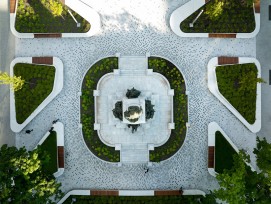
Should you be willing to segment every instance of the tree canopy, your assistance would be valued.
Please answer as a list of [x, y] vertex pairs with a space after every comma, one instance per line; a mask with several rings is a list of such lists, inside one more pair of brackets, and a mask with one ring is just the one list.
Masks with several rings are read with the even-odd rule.
[[256, 154], [258, 166], [261, 172], [252, 171], [251, 167], [244, 162], [250, 162], [250, 156], [243, 151], [242, 151], [237, 155], [234, 156], [234, 163], [233, 167], [229, 170], [224, 170], [224, 172], [216, 177], [220, 185], [220, 189], [214, 191], [215, 197], [219, 199], [227, 202], [233, 204], [267, 204], [271, 203], [271, 179], [270, 174], [265, 172], [270, 172], [270, 156], [271, 144], [268, 144], [265, 139], [261, 141], [257, 137], [257, 148], [254, 149], [254, 153]]
[[11, 88], [13, 91], [17, 91], [21, 89], [25, 82], [26, 81], [20, 78], [22, 77], [12, 76], [14, 77], [9, 76], [6, 72], [1, 72], [0, 70], [0, 84], [7, 84], [11, 85]]
[[50, 161], [50, 158], [43, 152], [39, 148], [35, 150], [28, 152], [24, 147], [19, 149], [15, 147], [8, 147], [7, 145], [3, 145], [0, 150], [0, 203], [13, 203], [17, 204], [26, 203], [38, 204], [43, 203], [54, 203], [50, 198], [57, 199], [63, 195], [59, 188], [61, 184], [56, 182], [54, 176], [48, 172], [44, 171], [44, 165]]

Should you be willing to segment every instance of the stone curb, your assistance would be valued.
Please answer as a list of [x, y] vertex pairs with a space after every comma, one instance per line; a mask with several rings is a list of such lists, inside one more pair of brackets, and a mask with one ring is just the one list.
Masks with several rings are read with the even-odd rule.
[[170, 26], [173, 32], [177, 35], [181, 37], [207, 37], [232, 38], [251, 38], [255, 37], [258, 33], [260, 29], [260, 13], [256, 13], [255, 10], [255, 4], [253, 8], [254, 12], [255, 22], [256, 26], [254, 31], [250, 33], [187, 33], [183, 32], [180, 28], [180, 23], [193, 13], [196, 11], [205, 4], [206, 4], [205, 0], [190, 0], [190, 1], [180, 7], [174, 11], [173, 12], [170, 17]]
[[[208, 87], [211, 93], [217, 97], [220, 101], [223, 104], [244, 124], [251, 132], [256, 133], [260, 131], [261, 127], [261, 84], [257, 82], [257, 88], [256, 107], [256, 119], [254, 124], [249, 124], [243, 116], [231, 105], [228, 101], [219, 91], [216, 76], [215, 70], [218, 65], [219, 67], [218, 58], [219, 57], [216, 57], [211, 59], [208, 63]], [[240, 57], [238, 58], [239, 62], [238, 64], [250, 63], [254, 63], [257, 67], [258, 71], [258, 78], [262, 77], [261, 76], [261, 68], [260, 64], [258, 60], [254, 58], [244, 57]]]
[[[62, 61], [58, 58], [57, 57], [53, 57], [53, 62], [52, 66], [54, 66], [56, 70], [55, 74], [55, 78], [52, 92], [46, 98], [22, 124], [18, 124], [16, 118], [15, 100], [14, 91], [13, 92], [11, 88], [10, 90], [10, 122], [11, 130], [14, 132], [20, 132], [37, 114], [43, 110], [46, 105], [47, 105], [59, 94], [63, 87], [63, 65]], [[32, 57], [18, 57], [20, 58], [16, 58], [11, 62], [10, 67], [10, 76], [13, 76], [13, 67], [18, 63], [22, 63], [35, 64], [33, 63], [32, 62]]]

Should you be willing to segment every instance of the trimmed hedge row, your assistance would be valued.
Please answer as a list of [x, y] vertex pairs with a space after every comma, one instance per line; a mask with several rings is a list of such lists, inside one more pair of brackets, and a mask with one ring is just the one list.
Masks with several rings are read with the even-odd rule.
[[96, 90], [97, 84], [102, 76], [108, 73], [113, 72], [113, 69], [118, 69], [118, 58], [114, 57], [109, 57], [99, 61], [90, 68], [85, 77], [83, 81], [81, 101], [81, 121], [83, 128], [83, 133], [84, 139], [89, 149], [98, 157], [104, 160], [112, 162], [120, 162], [120, 156], [119, 151], [115, 151], [115, 147], [110, 147], [104, 144], [100, 139], [96, 131], [93, 127], [95, 122], [95, 118], [94, 101], [93, 90]]
[[186, 123], [188, 119], [187, 97], [185, 94], [186, 89], [185, 84], [184, 78], [179, 70], [175, 65], [168, 61], [162, 58], [154, 57], [150, 57], [148, 63], [150, 69], [161, 74], [167, 78], [169, 82], [172, 89], [174, 89], [173, 105], [174, 111], [174, 117], [175, 129], [171, 130], [171, 134], [169, 139], [163, 146], [157, 147], [152, 151], [150, 153], [150, 160], [154, 162], [158, 162], [167, 159], [173, 155], [179, 150], [183, 143], [186, 135]]

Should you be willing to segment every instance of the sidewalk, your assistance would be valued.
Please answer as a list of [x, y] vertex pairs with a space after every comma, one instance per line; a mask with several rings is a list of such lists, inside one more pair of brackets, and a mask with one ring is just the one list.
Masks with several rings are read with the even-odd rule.
[[[10, 33], [9, 16], [9, 0], [1, 0], [0, 3], [0, 70], [9, 73], [9, 69], [10, 63], [14, 57], [15, 47], [15, 40], [14, 36]], [[9, 87], [5, 85], [0, 85], [0, 147], [2, 144], [15, 145], [15, 134], [11, 131], [10, 127], [9, 100]]]
[[257, 135], [261, 138], [266, 137], [266, 138], [270, 143], [271, 141], [271, 89], [271, 85], [269, 85], [269, 70], [271, 70], [271, 60], [270, 56], [271, 44], [271, 21], [269, 21], [269, 19], [268, 8], [271, 3], [268, 2], [270, 1], [261, 1], [261, 28], [256, 38], [256, 56], [257, 58], [260, 62], [262, 70], [262, 78], [267, 82], [266, 84], [262, 84], [262, 126], [261, 130]]

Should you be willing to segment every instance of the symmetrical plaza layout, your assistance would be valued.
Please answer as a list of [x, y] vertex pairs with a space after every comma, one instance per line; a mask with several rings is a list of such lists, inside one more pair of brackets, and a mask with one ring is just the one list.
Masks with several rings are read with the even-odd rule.
[[[260, 173], [261, 169], [255, 149], [257, 145], [257, 136], [271, 143], [270, 110], [271, 93], [270, 82], [270, 70], [271, 59], [269, 55], [271, 24], [268, 19], [268, 7], [271, 2], [255, 0], [251, 5], [248, 0], [98, 0], [1, 0], [0, 5], [0, 85], [4, 80], [1, 76], [5, 71], [11, 77], [20, 77], [25, 81], [19, 90], [14, 89], [15, 83], [0, 86], [0, 144], [20, 148], [25, 147], [27, 151], [31, 152], [40, 147], [50, 154], [53, 178], [60, 183], [63, 194], [61, 198], [52, 199], [54, 203], [80, 203], [79, 195], [149, 196], [168, 195], [185, 197], [193, 195], [202, 198], [222, 186], [216, 176], [233, 167], [233, 158], [242, 150], [250, 156], [249, 171]], [[54, 143], [50, 143], [49, 139], [54, 137]]]

